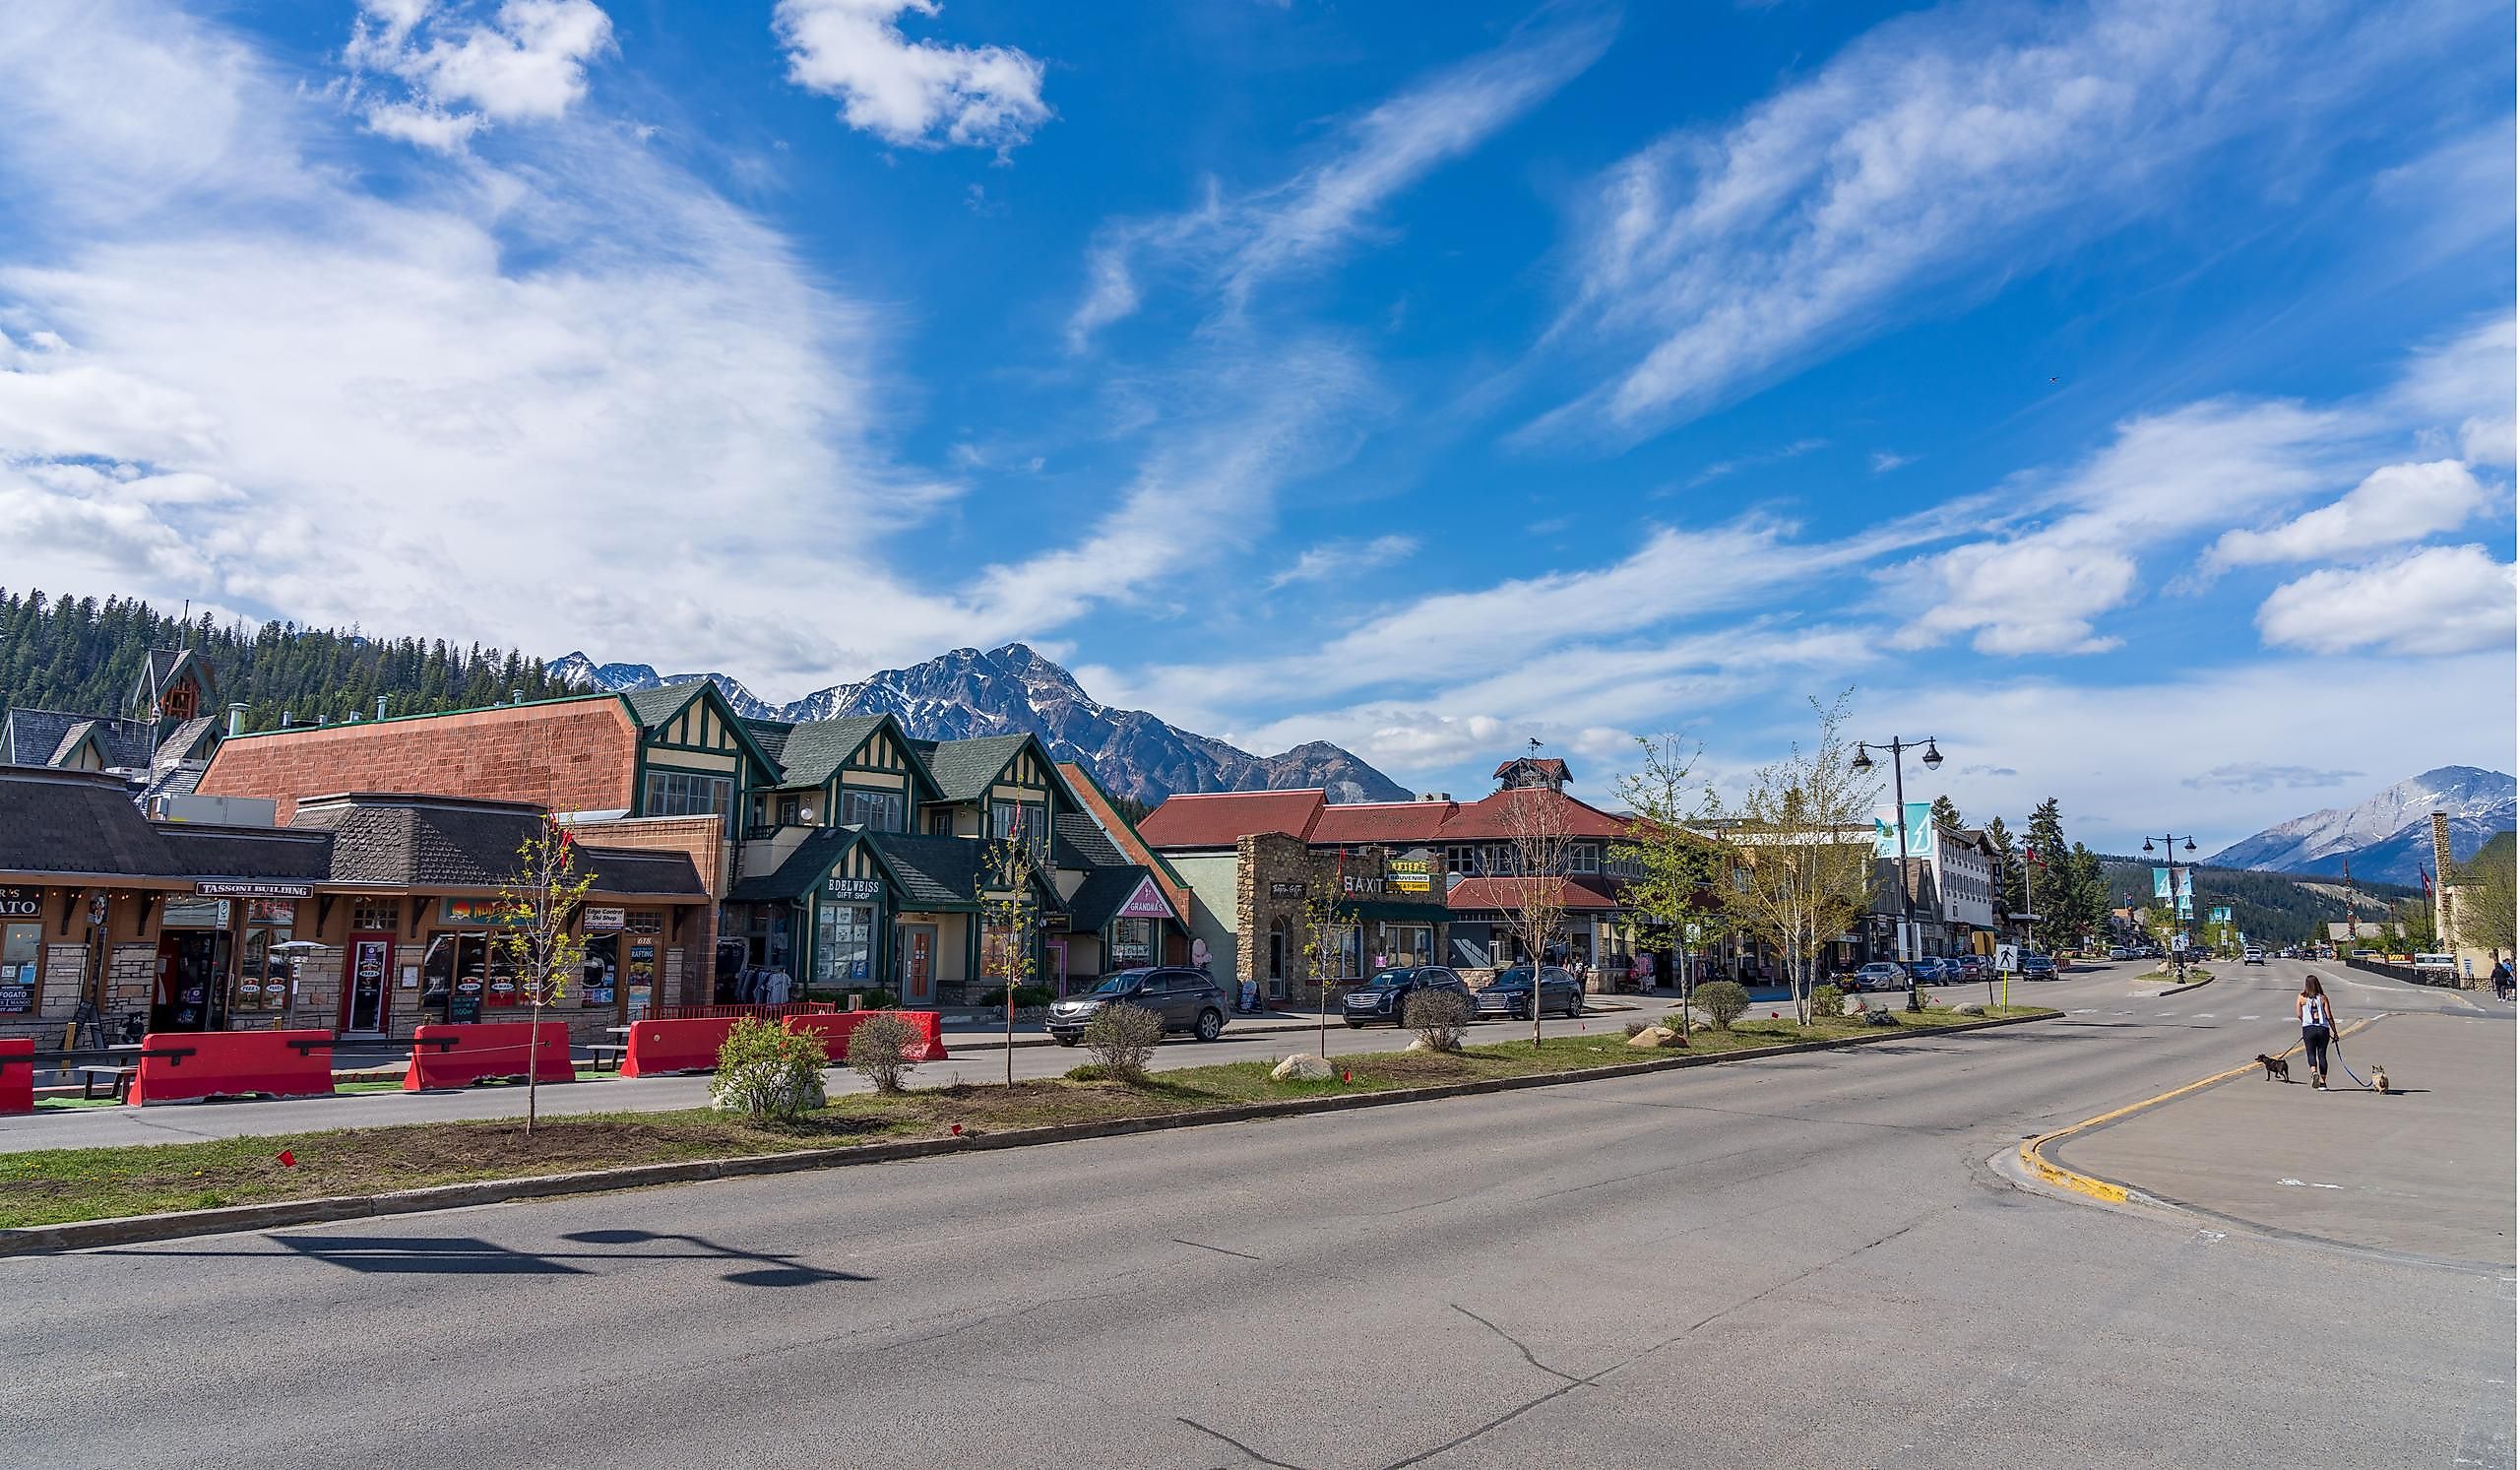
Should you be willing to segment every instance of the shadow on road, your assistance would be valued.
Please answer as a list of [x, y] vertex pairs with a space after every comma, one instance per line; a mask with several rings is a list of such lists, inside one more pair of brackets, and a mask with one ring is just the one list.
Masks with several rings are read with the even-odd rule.
[[[867, 1282], [872, 1277], [807, 1265], [790, 1255], [753, 1251], [725, 1246], [696, 1236], [663, 1234], [632, 1229], [579, 1231], [561, 1240], [580, 1246], [659, 1246], [687, 1247], [636, 1250], [530, 1251], [472, 1237], [313, 1236], [274, 1235], [266, 1238], [294, 1255], [363, 1274], [491, 1275], [586, 1275], [594, 1272], [574, 1262], [689, 1261], [751, 1262], [750, 1268], [726, 1272], [721, 1279], [736, 1285], [786, 1287], [831, 1282]], [[286, 1259], [270, 1250], [132, 1249], [95, 1252], [100, 1254]]]

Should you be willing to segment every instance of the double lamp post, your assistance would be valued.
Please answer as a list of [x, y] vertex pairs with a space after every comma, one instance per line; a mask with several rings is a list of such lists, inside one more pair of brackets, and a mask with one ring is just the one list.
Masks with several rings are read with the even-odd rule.
[[1898, 833], [1901, 930], [1900, 957], [1908, 979], [1909, 999], [1908, 1008], [1912, 1012], [1923, 1009], [1909, 949], [1916, 935], [1909, 865], [1908, 826], [1904, 797], [1903, 759], [1906, 752], [1922, 744], [1922, 763], [1929, 770], [1938, 769], [1943, 760], [1931, 735], [1921, 742], [1905, 740], [1895, 736], [1886, 742], [1859, 741], [1851, 767], [1858, 771], [1869, 771], [1874, 765], [1868, 746], [1877, 744], [1892, 756], [1894, 787], [1894, 819]]
[[[2183, 837], [2174, 834], [2165, 834], [2162, 839], [2162, 853], [2169, 879], [2173, 933], [2173, 960], [2175, 976], [2183, 981], [2188, 946], [2179, 941], [2179, 926], [2182, 920], [2179, 910], [2178, 878], [2176, 854], [2179, 844], [2183, 843], [2185, 852], [2192, 855], [2197, 851], [2192, 835]], [[2148, 857], [2155, 852], [2154, 843], [2148, 835], [2141, 850]], [[2191, 896], [2190, 913], [2192, 918], [2193, 901]], [[2191, 890], [2193, 881], [2191, 861]]]

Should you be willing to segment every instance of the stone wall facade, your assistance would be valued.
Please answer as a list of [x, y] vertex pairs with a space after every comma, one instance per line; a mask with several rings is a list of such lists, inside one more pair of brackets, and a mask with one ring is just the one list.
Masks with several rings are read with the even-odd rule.
[[[1260, 997], [1306, 1007], [1320, 1003], [1321, 978], [1306, 958], [1305, 909], [1307, 895], [1318, 893], [1367, 901], [1384, 897], [1388, 882], [1388, 850], [1371, 845], [1344, 853], [1315, 851], [1299, 839], [1280, 833], [1260, 833], [1242, 837], [1237, 844], [1235, 962], [1237, 976], [1258, 982]], [[1442, 953], [1442, 926], [1438, 925], [1435, 946]], [[1360, 935], [1359, 971], [1367, 963]]]

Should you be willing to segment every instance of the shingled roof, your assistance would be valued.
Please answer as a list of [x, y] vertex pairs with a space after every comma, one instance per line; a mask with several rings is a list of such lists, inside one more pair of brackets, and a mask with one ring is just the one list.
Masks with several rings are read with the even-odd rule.
[[886, 723], [886, 717], [878, 715], [801, 722], [788, 727], [778, 758], [783, 768], [782, 787], [821, 786]]
[[956, 802], [979, 799], [1016, 755], [1034, 737], [1019, 734], [933, 742], [917, 741], [942, 800]]
[[[529, 803], [393, 794], [350, 793], [302, 799], [291, 821], [292, 829], [329, 832], [333, 838], [330, 882], [412, 888], [497, 888], [517, 871], [519, 848], [539, 829], [541, 810]], [[596, 875], [596, 892], [610, 895], [707, 896], [688, 856], [678, 853], [605, 849], [581, 842], [578, 849], [582, 868]]]
[[728, 903], [781, 902], [798, 897], [817, 884], [860, 834], [856, 829], [845, 827], [823, 827], [808, 833], [772, 872], [739, 878], [727, 894]]
[[19, 765], [0, 767], [0, 871], [90, 876], [181, 876], [184, 871], [157, 826], [149, 822], [132, 802], [123, 781], [110, 775]]
[[1052, 858], [1055, 866], [1072, 869], [1092, 869], [1128, 865], [1130, 861], [1088, 812], [1061, 811], [1054, 819]]
[[1067, 902], [1071, 930], [1078, 932], [1100, 930], [1114, 918], [1118, 910], [1152, 874], [1148, 868], [1136, 863], [1121, 866], [1098, 868], [1090, 872]]

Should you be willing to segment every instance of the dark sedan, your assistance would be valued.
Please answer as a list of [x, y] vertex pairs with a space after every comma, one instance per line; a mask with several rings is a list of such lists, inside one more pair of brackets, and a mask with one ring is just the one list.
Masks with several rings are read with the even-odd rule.
[[[1532, 1019], [1534, 1002], [1533, 976], [1530, 966], [1520, 966], [1501, 973], [1495, 980], [1476, 992], [1474, 998], [1480, 1017], [1502, 1015], [1524, 1020]], [[1539, 1009], [1574, 1017], [1584, 1015], [1585, 991], [1569, 971], [1554, 965], [1543, 968], [1539, 988]]]
[[1354, 1029], [1379, 1021], [1387, 1021], [1396, 1026], [1406, 1024], [1407, 1005], [1414, 996], [1434, 991], [1449, 991], [1471, 1001], [1471, 989], [1454, 971], [1440, 966], [1395, 968], [1380, 971], [1358, 989], [1346, 995], [1343, 1005], [1344, 1019]]
[[1208, 975], [1188, 968], [1161, 967], [1118, 972], [1106, 977], [1088, 994], [1053, 1003], [1045, 1026], [1055, 1041], [1064, 1046], [1078, 1046], [1088, 1025], [1105, 1004], [1121, 1001], [1157, 1012], [1168, 1032], [1187, 1032], [1203, 1042], [1214, 1042], [1225, 1028], [1225, 991]]

